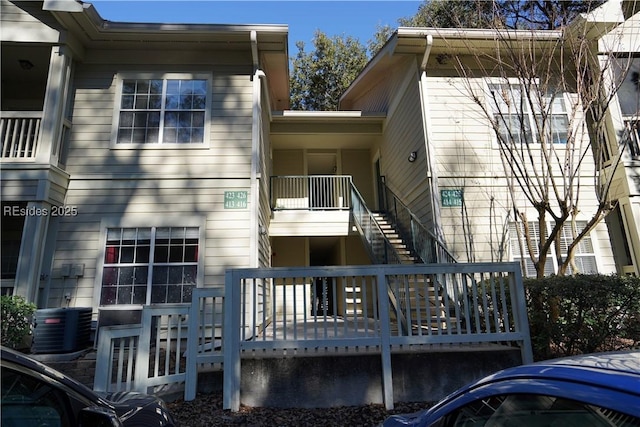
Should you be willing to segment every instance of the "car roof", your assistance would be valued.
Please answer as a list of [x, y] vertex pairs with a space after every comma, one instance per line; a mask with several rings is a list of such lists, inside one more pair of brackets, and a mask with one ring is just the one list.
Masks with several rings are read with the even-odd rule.
[[640, 349], [635, 350], [589, 354], [556, 359], [538, 363], [542, 365], [555, 365], [578, 366], [625, 373], [640, 375]]
[[479, 385], [507, 379], [520, 378], [540, 378], [559, 379], [590, 384], [625, 391], [631, 390], [637, 392], [640, 396], [640, 389], [636, 388], [640, 379], [640, 349], [620, 352], [598, 353], [549, 360], [515, 367], [503, 370], [484, 378], [474, 385]]
[[15, 350], [2, 346], [1, 349], [1, 358], [2, 362], [7, 362], [18, 365], [45, 376], [52, 378], [70, 388], [76, 392], [95, 402], [101, 401], [104, 404], [108, 402], [89, 388], [70, 377], [54, 369]]
[[567, 383], [584, 384], [615, 390], [640, 397], [640, 350], [633, 350], [629, 351], [591, 354], [550, 360], [514, 367], [499, 371], [470, 384], [452, 393], [448, 398], [462, 395], [472, 390], [512, 380], [540, 380], [563, 381]]

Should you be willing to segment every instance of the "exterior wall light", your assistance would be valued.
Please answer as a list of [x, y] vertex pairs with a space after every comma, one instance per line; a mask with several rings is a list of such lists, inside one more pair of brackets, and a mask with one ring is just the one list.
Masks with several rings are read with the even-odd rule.
[[408, 161], [412, 163], [415, 162], [415, 161], [417, 157], [417, 153], [416, 151], [412, 151], [409, 156], [408, 159]]

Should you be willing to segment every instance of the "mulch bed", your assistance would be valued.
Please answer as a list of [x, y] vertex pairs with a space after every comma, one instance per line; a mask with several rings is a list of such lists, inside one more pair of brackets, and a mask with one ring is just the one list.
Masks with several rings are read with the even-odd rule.
[[204, 394], [198, 395], [195, 400], [187, 402], [179, 400], [167, 404], [171, 411], [183, 427], [227, 426], [276, 427], [322, 427], [353, 426], [372, 427], [379, 424], [392, 414], [415, 412], [429, 407], [430, 403], [396, 403], [394, 411], [386, 411], [383, 405], [373, 404], [363, 406], [328, 408], [304, 409], [258, 408], [242, 406], [237, 413], [222, 409], [222, 394]]

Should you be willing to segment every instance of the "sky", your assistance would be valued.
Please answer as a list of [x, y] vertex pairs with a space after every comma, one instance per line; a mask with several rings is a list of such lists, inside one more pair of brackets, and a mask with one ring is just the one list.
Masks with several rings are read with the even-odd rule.
[[283, 1], [261, 0], [257, 1], [187, 0], [176, 1], [154, 0], [139, 0], [135, 1], [123, 0], [85, 0], [85, 2], [93, 4], [102, 18], [113, 21], [132, 22], [176, 23], [249, 24], [287, 24], [289, 28], [289, 56], [297, 54], [296, 41], [305, 42], [305, 52], [312, 49], [311, 41], [316, 30], [320, 29], [330, 36], [337, 35], [347, 35], [355, 37], [364, 45], [372, 38], [378, 24], [397, 27], [399, 18], [413, 16], [422, 1], [404, 0], [387, 1], [379, 0], [295, 0]]

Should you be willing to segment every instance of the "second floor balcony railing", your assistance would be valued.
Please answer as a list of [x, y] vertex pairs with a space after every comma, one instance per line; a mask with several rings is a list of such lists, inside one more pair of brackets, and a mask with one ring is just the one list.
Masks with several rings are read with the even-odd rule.
[[42, 115], [41, 111], [3, 111], [0, 120], [0, 139], [2, 143], [1, 156], [4, 159], [33, 159], [36, 155], [41, 123]]
[[351, 176], [324, 175], [312, 175], [308, 176], [271, 176], [271, 209], [276, 210], [349, 210], [351, 206], [350, 196], [351, 192]]

